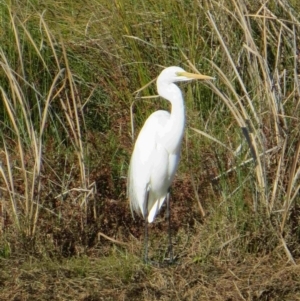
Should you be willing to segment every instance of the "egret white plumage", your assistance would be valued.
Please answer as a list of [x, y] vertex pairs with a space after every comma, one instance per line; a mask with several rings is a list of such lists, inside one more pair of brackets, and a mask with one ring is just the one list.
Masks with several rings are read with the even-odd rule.
[[[196, 79], [204, 80], [213, 79], [212, 77], [200, 74], [189, 73], [179, 67], [172, 66], [165, 69], [161, 72], [157, 79], [157, 86], [158, 94], [170, 102], [172, 106], [171, 113], [161, 110], [152, 113], [146, 121], [137, 138], [131, 158], [128, 176], [128, 193], [131, 210], [141, 214], [145, 220], [145, 261], [148, 262], [147, 236], [148, 238], [148, 223], [152, 223], [167, 198], [167, 211], [170, 230], [169, 198], [169, 190], [177, 169], [179, 161], [181, 145], [184, 133], [185, 123], [185, 107], [181, 89], [174, 83]], [[169, 232], [169, 243], [170, 261], [173, 260], [172, 248], [170, 231]]]

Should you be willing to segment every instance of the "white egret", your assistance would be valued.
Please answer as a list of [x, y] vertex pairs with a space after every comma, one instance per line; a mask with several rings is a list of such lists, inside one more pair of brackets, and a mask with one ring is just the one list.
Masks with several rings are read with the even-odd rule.
[[170, 260], [172, 263], [173, 257], [170, 230], [169, 195], [169, 189], [177, 169], [179, 161], [181, 145], [185, 126], [185, 108], [184, 101], [180, 88], [174, 83], [184, 81], [189, 81], [195, 79], [206, 80], [214, 78], [205, 75], [189, 73], [179, 67], [172, 66], [163, 70], [157, 79], [157, 86], [158, 94], [170, 102], [172, 106], [171, 113], [161, 110], [152, 113], [146, 121], [137, 138], [131, 158], [128, 176], [128, 194], [131, 210], [143, 215], [145, 222], [145, 261], [148, 262], [148, 223], [152, 223], [167, 198], [167, 215], [169, 223], [169, 244]]

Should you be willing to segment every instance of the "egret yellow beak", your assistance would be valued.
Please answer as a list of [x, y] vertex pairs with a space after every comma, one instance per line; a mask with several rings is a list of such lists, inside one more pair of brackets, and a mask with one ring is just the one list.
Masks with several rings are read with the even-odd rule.
[[182, 76], [193, 79], [208, 80], [213, 80], [216, 78], [208, 76], [207, 75], [197, 74], [187, 72], [183, 71], [185, 72], [177, 72], [175, 73], [179, 76]]

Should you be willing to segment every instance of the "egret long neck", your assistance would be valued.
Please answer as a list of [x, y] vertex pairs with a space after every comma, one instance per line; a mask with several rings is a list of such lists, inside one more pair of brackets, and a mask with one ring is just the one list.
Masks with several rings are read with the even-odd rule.
[[168, 123], [165, 128], [165, 133], [168, 133], [167, 138], [167, 144], [169, 151], [175, 151], [180, 147], [184, 132], [185, 122], [185, 108], [182, 93], [178, 86], [172, 83], [173, 84], [166, 84], [161, 86], [158, 90], [158, 94], [170, 102], [172, 106], [170, 119]]

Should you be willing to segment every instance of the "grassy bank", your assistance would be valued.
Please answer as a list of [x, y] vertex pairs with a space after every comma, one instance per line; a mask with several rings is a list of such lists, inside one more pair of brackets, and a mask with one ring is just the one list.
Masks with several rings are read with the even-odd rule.
[[[0, 300], [296, 300], [300, 298], [299, 259], [300, 119], [299, 50], [300, 8], [297, 1], [158, 1], [63, 1], [57, 2], [48, 0], [41, 3], [34, 1], [8, 1], [0, 4], [0, 80], [1, 150], [0, 181], [1, 185]], [[146, 97], [157, 93], [154, 83], [147, 85], [165, 66], [179, 65], [190, 71], [199, 72], [216, 77], [214, 82], [181, 85], [186, 100], [187, 126], [180, 166], [172, 190], [172, 229], [174, 236], [174, 250], [177, 260], [174, 266], [145, 266], [142, 261], [143, 245], [143, 219], [132, 219], [126, 197], [126, 181], [129, 159], [136, 134], [150, 113], [160, 108], [169, 109], [168, 103], [157, 97], [150, 99]], [[161, 263], [167, 255], [167, 228], [163, 210], [151, 229], [150, 257]], [[134, 134], [130, 115], [133, 101]]]

